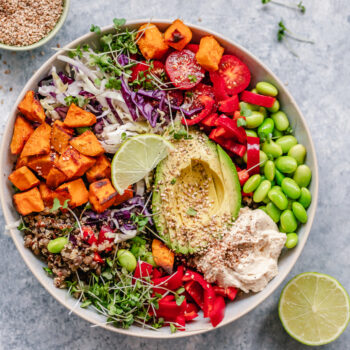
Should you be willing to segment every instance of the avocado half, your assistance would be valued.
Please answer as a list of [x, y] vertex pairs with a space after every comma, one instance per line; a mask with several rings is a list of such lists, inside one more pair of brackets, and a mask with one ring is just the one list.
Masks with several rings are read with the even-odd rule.
[[[200, 131], [190, 131], [191, 139], [174, 141], [175, 150], [157, 166], [152, 203], [152, 208], [156, 228], [159, 234], [170, 248], [176, 252], [184, 254], [192, 254], [204, 248], [213, 238], [204, 233], [211, 230], [203, 229], [214, 214], [220, 223], [220, 218], [229, 217], [230, 223], [237, 218], [241, 205], [241, 189], [236, 168], [230, 157], [220, 146], [209, 140], [207, 136]], [[202, 184], [207, 186], [207, 191], [202, 203], [212, 202], [211, 207], [207, 207], [210, 212], [206, 214], [200, 210], [195, 210], [189, 205], [185, 194], [188, 194], [188, 188], [202, 189]], [[186, 231], [186, 227], [192, 230], [191, 234], [185, 237], [182, 233]], [[189, 196], [188, 201], [193, 197]]]

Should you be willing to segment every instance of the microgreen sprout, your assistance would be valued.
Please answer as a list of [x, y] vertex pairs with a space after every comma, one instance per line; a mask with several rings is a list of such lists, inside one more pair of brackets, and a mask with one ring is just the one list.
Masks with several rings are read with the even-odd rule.
[[295, 10], [299, 11], [304, 14], [306, 11], [306, 9], [301, 0], [298, 4], [292, 3], [287, 3], [276, 0], [261, 0], [262, 4], [266, 4], [271, 3], [276, 5], [281, 6]]

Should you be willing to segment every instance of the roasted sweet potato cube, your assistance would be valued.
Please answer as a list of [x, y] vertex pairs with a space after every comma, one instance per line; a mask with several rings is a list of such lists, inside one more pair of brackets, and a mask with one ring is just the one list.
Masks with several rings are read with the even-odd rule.
[[14, 203], [18, 212], [22, 215], [27, 215], [33, 212], [40, 212], [44, 210], [44, 204], [39, 191], [37, 187], [36, 187], [24, 192], [15, 194], [13, 197]]
[[104, 211], [114, 204], [115, 198], [118, 194], [112, 185], [109, 179], [105, 178], [107, 179], [100, 180], [90, 184], [89, 189], [89, 201], [96, 212], [100, 213]]
[[18, 110], [28, 119], [35, 122], [44, 123], [45, 119], [45, 113], [43, 108], [39, 101], [35, 99], [35, 95], [34, 91], [30, 90], [31, 91], [28, 91], [23, 99], [18, 106]]
[[68, 127], [74, 128], [79, 127], [85, 127], [90, 126], [96, 123], [96, 116], [93, 114], [77, 106], [73, 103], [70, 106], [65, 119], [64, 121], [64, 125]]
[[191, 41], [192, 37], [192, 33], [189, 27], [184, 24], [180, 19], [176, 19], [168, 28], [165, 32], [164, 34], [164, 38], [167, 44], [171, 47], [177, 50], [181, 50]]
[[56, 121], [55, 121], [52, 127], [51, 142], [52, 147], [54, 148], [56, 152], [61, 153], [66, 149], [69, 144], [69, 141], [74, 133], [74, 130], [65, 126], [63, 122], [62, 122], [58, 120]]
[[37, 186], [40, 182], [39, 180], [28, 167], [24, 166], [23, 166], [10, 174], [9, 179], [19, 190], [24, 191]]
[[27, 166], [28, 164], [29, 157], [25, 157], [19, 156], [17, 159], [16, 166], [15, 168], [17, 169], [23, 166]]
[[132, 198], [133, 198], [133, 193], [132, 186], [130, 186], [123, 192], [125, 193], [121, 194], [118, 193], [115, 199], [114, 205], [116, 206]]
[[174, 259], [174, 254], [164, 243], [157, 239], [152, 240], [152, 252], [153, 258], [156, 264], [161, 267], [169, 274], [173, 273]]
[[168, 50], [168, 45], [165, 41], [162, 33], [161, 33], [156, 25], [151, 23], [148, 23], [141, 26], [138, 33], [137, 37], [138, 43], [139, 48], [142, 54], [147, 60], [152, 59], [161, 59]]
[[111, 164], [107, 157], [105, 155], [101, 155], [101, 156], [97, 158], [95, 165], [90, 168], [86, 173], [86, 176], [89, 183], [90, 183], [106, 178], [111, 178]]
[[67, 180], [67, 176], [55, 166], [52, 166], [47, 176], [46, 181], [47, 186], [51, 188], [56, 188], [61, 184]]
[[34, 131], [25, 144], [22, 152], [20, 157], [48, 154], [50, 151], [51, 127], [48, 124], [44, 123], [37, 127]]
[[89, 131], [86, 131], [82, 134], [74, 138], [70, 141], [70, 144], [81, 153], [87, 156], [91, 156], [93, 157], [102, 155], [104, 153], [104, 149], [97, 138], [92, 131], [88, 130]]
[[64, 152], [61, 155], [56, 165], [58, 169], [62, 171], [66, 175], [69, 180], [76, 177], [80, 177], [90, 168], [96, 163], [96, 159], [84, 155], [79, 152], [74, 148], [72, 146], [68, 146]]
[[81, 178], [76, 180], [66, 183], [63, 184], [56, 189], [56, 193], [57, 192], [63, 193], [61, 192], [66, 191], [69, 193], [70, 199], [69, 203], [69, 207], [74, 208], [78, 206], [80, 206], [86, 203], [89, 199], [89, 193], [87, 190], [83, 180]]
[[55, 198], [59, 199], [59, 200], [62, 206], [66, 200], [71, 200], [70, 194], [69, 193], [67, 189], [66, 189], [59, 191], [55, 191], [49, 188], [44, 182], [40, 183], [39, 190], [43, 201], [45, 206], [48, 207], [52, 207], [54, 199]]
[[201, 38], [198, 52], [196, 54], [196, 58], [198, 63], [204, 68], [209, 71], [214, 71], [218, 70], [218, 66], [224, 52], [224, 48], [220, 46], [220, 45], [213, 36], [205, 36]]
[[19, 115], [18, 115], [15, 122], [13, 134], [11, 143], [10, 148], [12, 154], [20, 154], [22, 151], [25, 144], [30, 137], [34, 131], [34, 129], [31, 124], [26, 119]]
[[46, 179], [53, 165], [57, 162], [58, 158], [56, 153], [51, 153], [45, 155], [28, 157], [28, 161], [27, 166], [33, 170], [40, 176]]

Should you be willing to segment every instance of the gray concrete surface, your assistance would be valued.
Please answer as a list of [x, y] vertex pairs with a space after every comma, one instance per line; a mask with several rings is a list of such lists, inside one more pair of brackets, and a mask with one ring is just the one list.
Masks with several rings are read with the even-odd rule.
[[[105, 25], [111, 23], [114, 17], [137, 18], [175, 18], [180, 17], [186, 21], [205, 26], [232, 38], [265, 62], [288, 86], [307, 119], [316, 147], [320, 169], [320, 194], [317, 214], [310, 237], [301, 256], [288, 278], [305, 271], [317, 271], [327, 273], [337, 278], [350, 291], [349, 227], [350, 167], [350, 88], [350, 49], [350, 2], [346, 0], [304, 0], [307, 10], [305, 15], [270, 4], [263, 6], [259, 0], [157, 0], [131, 0], [127, 1], [99, 0], [72, 0], [68, 19], [57, 37], [44, 47], [35, 51], [16, 54], [0, 50], [0, 131], [2, 132], [10, 109], [26, 81], [32, 74], [53, 52], [51, 48], [58, 44], [63, 45], [88, 31], [91, 23]], [[207, 334], [181, 340], [165, 341], [153, 341], [122, 336], [97, 328], [91, 328], [89, 324], [75, 315], [71, 315], [47, 293], [26, 267], [10, 238], [3, 235], [4, 221], [0, 215], [0, 350], [17, 349], [140, 349], [234, 349], [238, 350], [259, 349], [302, 349], [307, 348], [289, 337], [284, 331], [278, 318], [277, 305], [282, 286], [260, 306], [233, 324]], [[315, 45], [289, 42], [301, 58], [292, 56], [285, 47], [276, 40], [277, 23], [282, 17], [289, 28], [316, 41]], [[322, 348], [327, 349], [350, 349], [350, 328], [336, 342]]]

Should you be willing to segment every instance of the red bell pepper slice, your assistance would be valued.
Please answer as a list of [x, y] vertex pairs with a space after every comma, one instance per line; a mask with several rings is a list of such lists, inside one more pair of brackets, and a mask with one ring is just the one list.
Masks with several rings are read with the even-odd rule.
[[197, 305], [193, 303], [187, 302], [186, 313], [190, 313], [193, 312], [197, 313], [200, 309]]
[[199, 101], [204, 107], [200, 113], [198, 114], [192, 119], [182, 118], [181, 122], [183, 125], [187, 125], [189, 126], [197, 124], [209, 115], [212, 111], [213, 107], [215, 103], [214, 99], [209, 96], [204, 95], [200, 95], [198, 98]]
[[198, 306], [202, 309], [203, 309], [204, 305], [204, 294], [203, 289], [199, 283], [193, 280], [191, 280], [184, 285], [184, 287], [187, 292]]
[[246, 133], [244, 128], [242, 127], [238, 127], [237, 125], [237, 121], [229, 118], [225, 116], [221, 116], [217, 121], [217, 126], [221, 126], [231, 134], [237, 141], [241, 143], [245, 143], [246, 139]]
[[153, 270], [153, 266], [150, 264], [146, 262], [142, 261], [138, 261], [136, 268], [134, 272], [134, 278], [138, 278], [137, 279], [144, 277], [148, 277], [152, 275]]
[[223, 297], [221, 296], [216, 296], [215, 301], [213, 304], [213, 307], [210, 312], [209, 317], [213, 327], [215, 327], [223, 320], [225, 312], [225, 302]]
[[90, 245], [94, 244], [98, 244], [98, 241], [92, 229], [86, 226], [83, 226], [82, 229], [83, 233], [83, 237], [86, 242]]
[[225, 288], [224, 288], [217, 286], [213, 286], [214, 291], [216, 295], [222, 296], [224, 297], [226, 296], [226, 292]]
[[188, 322], [191, 321], [197, 317], [198, 317], [198, 313], [194, 311], [190, 311], [192, 312], [185, 312], [184, 316], [186, 321]]
[[93, 260], [97, 262], [103, 264], [104, 262], [104, 258], [103, 260], [97, 251], [96, 253], [95, 251]]
[[247, 168], [250, 175], [259, 174], [260, 170], [258, 165], [260, 161], [260, 141], [259, 137], [252, 137], [248, 136], [247, 139]]
[[242, 92], [240, 97], [242, 101], [256, 105], [264, 107], [270, 108], [273, 106], [276, 99], [274, 97], [257, 94], [246, 90]]
[[241, 193], [242, 197], [252, 197], [253, 196], [253, 192], [247, 193], [246, 193], [242, 191]]
[[218, 118], [218, 114], [216, 113], [212, 113], [201, 121], [200, 124], [204, 126], [211, 127], [216, 126], [216, 123], [215, 123]]
[[210, 72], [210, 78], [213, 84], [213, 88], [215, 96], [217, 101], [221, 101], [226, 100], [229, 98], [229, 95], [227, 94], [225, 81], [224, 80], [217, 72]]
[[197, 44], [190, 44], [186, 45], [185, 49], [187, 49], [193, 52], [193, 53], [197, 53], [199, 49], [199, 45]]
[[234, 95], [225, 100], [219, 101], [218, 106], [219, 111], [223, 112], [224, 113], [232, 114], [236, 111], [240, 109], [238, 95]]
[[159, 270], [155, 268], [153, 270], [153, 277], [154, 279], [159, 278], [163, 276], [163, 273]]
[[107, 240], [108, 241], [112, 243], [113, 241], [114, 243], [114, 238], [110, 237], [107, 237], [106, 233], [107, 234], [114, 231], [109, 227], [111, 226], [108, 225], [102, 225], [101, 229], [100, 230], [98, 240], [98, 244], [102, 243]]
[[238, 171], [238, 176], [240, 183], [240, 184], [242, 187], [249, 178], [249, 174], [247, 170], [245, 169]]
[[175, 321], [177, 324], [176, 326], [179, 331], [185, 331], [186, 319], [187, 318], [183, 315], [180, 315], [176, 317]]
[[[170, 289], [170, 290], [174, 291], [181, 287], [182, 285], [182, 280], [184, 273], [184, 268], [183, 266], [179, 266], [176, 272], [170, 276], [166, 276], [158, 278], [153, 278], [153, 282], [155, 286], [153, 289], [154, 293], [164, 294], [166, 291], [166, 289]], [[156, 287], [159, 286], [159, 288]]]
[[220, 296], [229, 298], [232, 302], [234, 300], [237, 294], [238, 290], [237, 288], [233, 287], [229, 287], [225, 288], [217, 286], [214, 286], [213, 288], [215, 292], [215, 294]]
[[159, 300], [158, 303], [159, 306], [156, 312], [157, 317], [162, 317], [166, 320], [171, 321], [175, 321], [177, 316], [182, 315], [185, 313], [187, 305], [185, 298], [181, 305], [177, 305], [176, 301], [174, 300], [170, 300], [166, 297]]
[[[209, 136], [210, 140], [211, 139], [227, 150], [229, 154], [234, 154], [243, 157], [246, 151], [246, 146], [244, 145], [239, 144], [230, 139], [224, 138], [223, 133], [220, 132], [219, 128], [213, 130], [212, 131]], [[221, 134], [221, 136], [217, 136], [218, 134], [220, 135]]]

